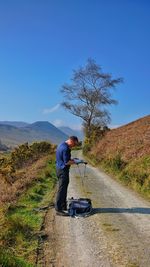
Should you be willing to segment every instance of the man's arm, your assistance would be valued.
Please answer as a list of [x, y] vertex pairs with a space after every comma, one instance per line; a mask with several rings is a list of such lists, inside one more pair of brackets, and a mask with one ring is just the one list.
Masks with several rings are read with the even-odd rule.
[[67, 166], [75, 164], [74, 159], [71, 159], [71, 154], [69, 150], [67, 149], [66, 148], [63, 152], [63, 160], [65, 165]]

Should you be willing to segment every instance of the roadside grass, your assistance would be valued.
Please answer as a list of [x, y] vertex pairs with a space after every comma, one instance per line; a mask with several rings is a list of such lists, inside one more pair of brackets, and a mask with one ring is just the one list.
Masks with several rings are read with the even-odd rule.
[[135, 191], [139, 192], [150, 200], [150, 156], [146, 156], [138, 159], [135, 159], [126, 166], [118, 176], [120, 180], [124, 182], [128, 185], [132, 187]]
[[28, 190], [24, 194], [20, 196], [16, 203], [10, 204], [7, 208], [5, 212], [5, 218], [3, 219], [3, 223], [0, 235], [0, 243], [1, 247], [0, 252], [0, 266], [5, 267], [30, 267], [35, 266], [36, 262], [40, 233], [46, 211], [51, 204], [52, 204], [55, 190], [56, 179], [55, 170], [54, 158], [47, 162], [46, 166], [37, 177], [36, 181], [34, 181]]
[[33, 267], [33, 265], [27, 263], [23, 260], [16, 257], [12, 255], [8, 252], [0, 249], [0, 262], [2, 262], [2, 265], [0, 266], [5, 267]]
[[116, 155], [100, 160], [92, 155], [92, 158], [90, 155], [86, 155], [87, 159], [89, 160], [92, 165], [100, 167], [103, 170], [107, 173], [112, 175], [112, 176], [120, 181], [125, 185], [131, 188], [142, 195], [144, 197], [149, 200], [150, 200], [150, 156], [145, 156], [140, 158], [136, 158], [127, 162], [126, 162], [122, 159], [121, 154], [116, 154]]
[[139, 264], [138, 264], [135, 262], [131, 263], [133, 262], [128, 262], [130, 263], [126, 263], [128, 264], [124, 267], [140, 267]]

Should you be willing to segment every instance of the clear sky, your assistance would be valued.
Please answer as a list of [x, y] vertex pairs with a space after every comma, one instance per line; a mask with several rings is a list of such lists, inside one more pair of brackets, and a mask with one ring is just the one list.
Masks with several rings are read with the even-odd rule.
[[117, 106], [109, 108], [112, 120], [111, 125], [122, 125], [144, 116], [150, 114], [150, 0], [0, 0], [0, 121], [4, 120], [33, 122], [41, 120], [51, 122], [57, 126], [62, 125], [77, 127], [81, 122], [78, 118], [65, 111], [60, 107], [63, 97], [59, 92], [60, 88], [65, 82], [69, 82], [72, 75], [72, 70], [85, 65], [89, 57], [93, 58], [102, 68], [103, 72], [107, 72], [112, 74], [113, 78], [124, 77], [124, 83], [119, 85], [113, 93], [113, 97], [119, 102]]

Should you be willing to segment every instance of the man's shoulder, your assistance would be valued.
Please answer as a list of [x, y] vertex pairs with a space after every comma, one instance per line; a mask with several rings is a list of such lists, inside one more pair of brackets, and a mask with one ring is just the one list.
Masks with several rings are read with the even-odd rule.
[[60, 144], [57, 148], [59, 150], [63, 150], [61, 149], [66, 150], [69, 148], [66, 142], [64, 142]]

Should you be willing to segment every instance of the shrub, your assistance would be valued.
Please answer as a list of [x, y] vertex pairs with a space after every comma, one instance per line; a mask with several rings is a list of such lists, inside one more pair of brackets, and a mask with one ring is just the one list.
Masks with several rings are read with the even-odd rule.
[[30, 147], [31, 152], [32, 150], [32, 154], [39, 156], [39, 155], [50, 152], [50, 151], [52, 147], [51, 143], [45, 142], [47, 141], [44, 141], [40, 142], [34, 142]]
[[126, 162], [122, 159], [120, 154], [116, 154], [116, 156], [112, 157], [111, 155], [110, 158], [106, 158], [102, 160], [102, 165], [109, 170], [109, 169], [114, 172], [118, 172], [124, 169], [126, 165]]
[[111, 164], [112, 168], [116, 171], [120, 171], [121, 170], [124, 168], [126, 164], [122, 159], [120, 154], [117, 154], [113, 159], [112, 157]]
[[83, 154], [86, 155], [91, 149], [91, 145], [89, 144], [85, 144], [83, 147]]
[[22, 144], [16, 148], [11, 152], [9, 157], [4, 158], [0, 158], [0, 173], [6, 177], [9, 183], [9, 179], [11, 182], [13, 181], [13, 177], [16, 170], [17, 169], [19, 169], [27, 165], [31, 164], [45, 154], [49, 153], [53, 154], [54, 152], [55, 147], [53, 146], [49, 143], [45, 141], [41, 142], [36, 142], [29, 146], [28, 143], [26, 143]]

